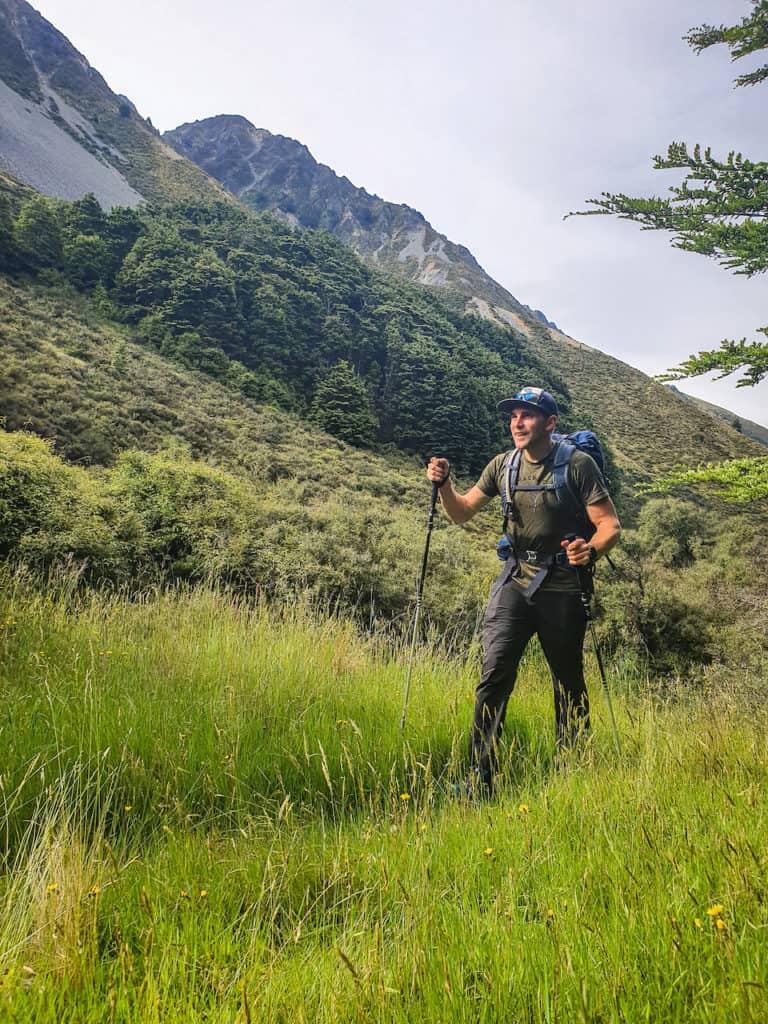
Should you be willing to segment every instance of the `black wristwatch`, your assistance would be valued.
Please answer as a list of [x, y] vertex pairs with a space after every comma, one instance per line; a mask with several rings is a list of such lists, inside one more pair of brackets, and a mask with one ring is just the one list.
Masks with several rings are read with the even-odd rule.
[[596, 548], [592, 545], [588, 545], [589, 557], [589, 565], [592, 566], [594, 565], [598, 558], [598, 554]]

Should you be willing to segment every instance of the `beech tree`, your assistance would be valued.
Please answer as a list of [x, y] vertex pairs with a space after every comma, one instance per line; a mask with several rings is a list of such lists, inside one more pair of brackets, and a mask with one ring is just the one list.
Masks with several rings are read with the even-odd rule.
[[23, 267], [35, 272], [42, 269], [55, 267], [60, 263], [62, 255], [62, 236], [55, 205], [52, 201], [42, 196], [35, 196], [22, 202], [14, 227], [15, 241]]
[[[577, 215], [613, 215], [639, 223], [643, 230], [670, 230], [674, 247], [708, 256], [734, 272], [751, 276], [768, 271], [768, 161], [753, 161], [734, 151], [724, 159], [714, 157], [710, 149], [696, 145], [691, 152], [683, 141], [669, 145], [667, 155], [654, 157], [654, 169], [678, 169], [686, 172], [681, 184], [670, 188], [668, 197], [633, 198], [621, 193], [602, 192], [601, 198], [586, 200], [595, 210], [579, 211]], [[737, 386], [754, 386], [768, 374], [768, 340], [742, 340], [724, 340], [718, 349], [693, 354], [659, 378], [666, 381], [716, 372], [720, 378], [741, 370]], [[733, 60], [768, 49], [768, 0], [749, 0], [753, 11], [737, 25], [715, 27], [707, 24], [691, 29], [684, 38], [697, 54], [710, 46], [726, 44]], [[735, 79], [736, 86], [753, 86], [768, 78], [768, 63]], [[768, 339], [768, 326], [756, 329]]]

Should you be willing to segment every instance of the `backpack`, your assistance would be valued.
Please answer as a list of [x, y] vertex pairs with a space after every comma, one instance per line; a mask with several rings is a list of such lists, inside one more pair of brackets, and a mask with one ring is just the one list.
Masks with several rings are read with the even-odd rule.
[[[578, 532], [587, 541], [594, 535], [595, 528], [588, 516], [585, 507], [570, 484], [568, 467], [575, 451], [580, 450], [591, 456], [605, 477], [605, 456], [599, 440], [591, 430], [581, 430], [567, 435], [553, 434], [551, 439], [558, 443], [552, 473], [552, 482], [548, 484], [518, 486], [517, 482], [519, 475], [522, 452], [515, 448], [506, 456], [502, 469], [501, 497], [503, 513], [503, 534], [497, 545], [497, 555], [503, 561], [516, 560], [508, 530], [509, 521], [514, 515], [514, 495], [516, 491], [554, 491], [559, 503], [569, 507], [578, 525]], [[536, 585], [529, 589], [531, 596], [552, 564], [561, 560], [561, 555], [553, 556], [549, 565], [542, 564], [541, 579], [537, 578]]]

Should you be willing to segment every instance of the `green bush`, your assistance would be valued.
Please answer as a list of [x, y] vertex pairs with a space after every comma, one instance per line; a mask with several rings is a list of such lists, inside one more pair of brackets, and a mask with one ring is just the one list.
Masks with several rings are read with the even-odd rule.
[[99, 479], [80, 468], [66, 465], [53, 455], [50, 444], [29, 434], [0, 432], [0, 556], [21, 560], [35, 568], [46, 569], [65, 562], [76, 562], [87, 572], [99, 575], [110, 567], [114, 570], [114, 538], [105, 517]]
[[654, 672], [665, 674], [700, 674], [705, 666], [730, 666], [758, 670], [768, 653], [768, 632], [765, 628], [768, 563], [759, 529], [746, 519], [722, 522], [689, 502], [667, 498], [649, 501], [640, 512], [638, 530], [624, 532], [617, 574], [608, 569], [600, 574], [597, 591], [602, 617], [600, 624], [602, 639], [612, 652], [642, 658]]
[[[87, 470], [65, 464], [53, 454], [49, 443], [25, 434], [0, 433], [0, 557], [46, 572], [63, 564], [75, 565], [88, 582], [116, 581], [137, 590], [157, 582], [204, 581], [274, 598], [310, 597], [320, 604], [355, 613], [362, 620], [408, 618], [425, 537], [423, 517], [391, 495], [361, 490], [321, 466], [325, 453], [316, 450], [314, 475], [290, 478], [262, 467], [250, 479], [193, 459], [187, 450], [176, 448], [152, 454], [131, 450], [120, 454], [111, 470]], [[471, 632], [493, 566], [491, 555], [468, 533], [443, 529], [436, 529], [425, 620]]]

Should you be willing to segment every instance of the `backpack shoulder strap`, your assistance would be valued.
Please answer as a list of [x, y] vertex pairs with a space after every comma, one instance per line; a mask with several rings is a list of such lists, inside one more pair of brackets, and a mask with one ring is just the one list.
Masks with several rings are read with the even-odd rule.
[[572, 510], [590, 537], [594, 531], [594, 528], [589, 520], [585, 506], [571, 484], [569, 469], [571, 460], [578, 447], [566, 437], [559, 440], [553, 468], [553, 481], [559, 502]]
[[520, 471], [520, 453], [519, 449], [513, 449], [506, 456], [502, 466], [501, 477], [501, 488], [500, 492], [504, 521], [502, 530], [506, 533], [512, 507], [513, 498]]
[[558, 440], [553, 467], [553, 481], [557, 494], [559, 500], [562, 501], [562, 491], [567, 489], [571, 495], [573, 494], [568, 483], [568, 468], [572, 457], [577, 447], [565, 438], [562, 438]]

